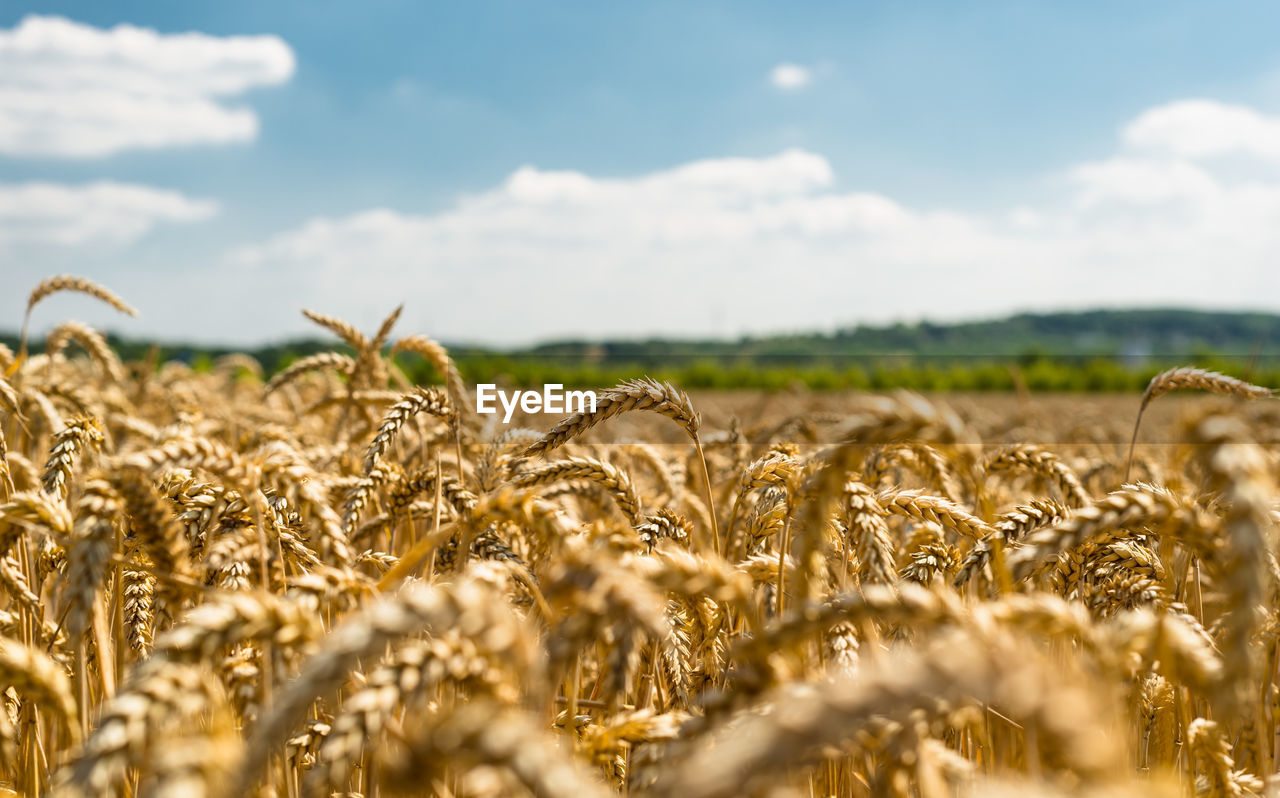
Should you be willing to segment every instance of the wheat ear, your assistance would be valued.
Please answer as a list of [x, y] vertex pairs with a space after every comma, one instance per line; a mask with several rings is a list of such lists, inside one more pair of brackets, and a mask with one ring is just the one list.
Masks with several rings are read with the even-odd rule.
[[953, 530], [964, 536], [978, 540], [990, 535], [994, 530], [990, 525], [953, 503], [943, 498], [929, 495], [919, 490], [904, 490], [884, 493], [877, 497], [878, 504], [887, 512], [942, 526]]
[[369, 344], [369, 339], [352, 325], [338, 318], [304, 308], [302, 312], [306, 318], [338, 335], [346, 343], [358, 352], [365, 350]]
[[557, 424], [539, 440], [526, 448], [523, 454], [528, 457], [543, 455], [561, 446], [602, 422], [631, 410], [646, 410], [666, 416], [681, 426], [692, 439], [696, 441], [701, 421], [699, 414], [695, 412], [687, 394], [668, 383], [661, 383], [646, 377], [623, 383], [598, 396], [594, 412], [584, 411], [569, 416]]
[[542, 465], [516, 475], [511, 481], [514, 486], [527, 487], [565, 481], [586, 480], [604, 487], [633, 526], [640, 524], [642, 519], [641, 505], [632, 481], [626, 473], [608, 463], [590, 458], [573, 457]]
[[355, 369], [355, 360], [349, 356], [335, 352], [324, 352], [299, 359], [273, 376], [264, 387], [264, 393], [269, 394], [281, 388], [309, 371], [325, 369], [333, 369], [346, 376], [350, 376]]
[[713, 545], [718, 553], [721, 545], [709, 470], [699, 435], [701, 417], [694, 409], [687, 394], [669, 383], [661, 382], [646, 377], [622, 383], [598, 397], [594, 411], [578, 412], [564, 419], [524, 451], [524, 456], [544, 455], [572, 440], [599, 423], [631, 410], [647, 410], [670, 418], [682, 427], [694, 442], [701, 466]]
[[26, 358], [30, 316], [35, 306], [44, 299], [55, 293], [66, 291], [86, 294], [102, 301], [119, 311], [131, 316], [138, 316], [137, 311], [110, 290], [88, 279], [66, 275], [58, 275], [44, 280], [35, 287], [29, 296], [23, 320], [18, 354], [6, 373], [10, 376], [19, 368]]
[[53, 437], [55, 442], [45, 467], [42, 483], [44, 491], [63, 500], [67, 498], [70, 480], [77, 460], [86, 444], [96, 447], [104, 441], [102, 424], [96, 418], [82, 418], [71, 421]]
[[75, 341], [88, 353], [91, 359], [97, 362], [109, 380], [116, 383], [124, 382], [124, 368], [119, 358], [99, 332], [79, 322], [64, 322], [50, 332], [45, 341], [46, 352], [51, 356], [61, 352], [67, 345], [69, 341]]
[[450, 400], [460, 413], [465, 415], [470, 406], [466, 385], [455, 363], [444, 346], [424, 335], [414, 335], [398, 339], [391, 349], [392, 358], [398, 352], [403, 351], [415, 353], [426, 359], [445, 381]]
[[511, 773], [523, 788], [537, 798], [563, 798], [569, 796], [604, 798], [614, 794], [557, 744], [555, 738], [530, 713], [488, 702], [475, 702], [433, 719], [411, 739], [407, 752], [391, 764], [391, 779], [413, 791], [425, 776], [443, 776], [443, 764], [449, 762], [468, 762], [502, 768]]
[[1178, 367], [1158, 374], [1152, 378], [1143, 394], [1139, 411], [1134, 426], [1124, 480], [1129, 481], [1138, 433], [1143, 414], [1150, 403], [1158, 397], [1175, 390], [1192, 389], [1245, 399], [1260, 399], [1275, 395], [1273, 390], [1216, 372], [1190, 367]]
[[20, 693], [24, 693], [39, 706], [47, 706], [54, 710], [72, 735], [78, 737], [80, 729], [76, 702], [65, 669], [42, 651], [5, 638], [0, 638], [0, 683], [11, 685]]
[[1027, 470], [1051, 482], [1057, 486], [1064, 504], [1069, 508], [1079, 508], [1089, 503], [1091, 498], [1077, 475], [1052, 452], [1034, 445], [1019, 445], [1000, 449], [982, 464], [986, 472], [1018, 470]]
[[452, 405], [445, 394], [434, 388], [420, 389], [406, 396], [390, 408], [380, 426], [377, 434], [367, 450], [364, 461], [364, 472], [367, 477], [373, 471], [403, 426], [408, 420], [421, 413], [432, 415], [446, 422], [456, 433], [457, 415]]
[[529, 684], [539, 684], [540, 669], [523, 632], [502, 602], [495, 602], [492, 593], [471, 580], [439, 588], [415, 586], [373, 603], [335, 629], [326, 639], [324, 644], [303, 666], [297, 678], [289, 685], [250, 737], [235, 794], [249, 794], [272, 750], [304, 716], [308, 707], [320, 696], [330, 695], [339, 688], [347, 673], [359, 659], [380, 653], [387, 644], [421, 631], [441, 631], [448, 628], [468, 630], [479, 639], [489, 640], [525, 669]]

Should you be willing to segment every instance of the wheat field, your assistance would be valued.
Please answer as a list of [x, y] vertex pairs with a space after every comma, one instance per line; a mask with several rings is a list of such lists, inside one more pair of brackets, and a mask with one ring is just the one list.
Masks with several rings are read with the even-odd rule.
[[[56, 326], [35, 352], [0, 350], [0, 783], [14, 794], [204, 796], [278, 795], [598, 796], [1234, 796], [1273, 793], [1280, 713], [1280, 566], [1275, 559], [1280, 420], [1267, 388], [1191, 368], [1165, 372], [1140, 397], [1046, 408], [1010, 397], [839, 396], [691, 397], [674, 386], [640, 378], [602, 392], [595, 412], [501, 424], [481, 415], [445, 348], [426, 336], [396, 334], [397, 310], [372, 335], [318, 311], [304, 313], [333, 336], [335, 352], [304, 358], [267, 380], [251, 358], [229, 355], [201, 374], [178, 362], [121, 362], [100, 333], [74, 321]], [[61, 276], [34, 288], [26, 312], [64, 291], [88, 294], [128, 314], [132, 308], [104, 286]], [[395, 359], [406, 351], [426, 357], [441, 377], [436, 386], [409, 385]], [[1188, 389], [1214, 394], [1192, 400], [1163, 394]]]

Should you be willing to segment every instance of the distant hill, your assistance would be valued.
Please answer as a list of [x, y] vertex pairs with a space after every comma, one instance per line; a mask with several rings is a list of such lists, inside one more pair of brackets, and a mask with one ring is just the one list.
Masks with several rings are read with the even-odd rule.
[[[1246, 376], [1272, 371], [1280, 379], [1280, 314], [1195, 311], [1169, 308], [1023, 314], [996, 319], [943, 324], [929, 323], [855, 326], [829, 333], [778, 334], [726, 339], [565, 340], [512, 349], [456, 346], [449, 348], [467, 379], [487, 382], [499, 378], [521, 385], [548, 382], [597, 386], [645, 373], [681, 381], [686, 387], [781, 387], [799, 382], [818, 388], [913, 387], [928, 389], [1002, 389], [1019, 386], [1049, 390], [1128, 390], [1165, 366], [1192, 363]], [[269, 374], [300, 356], [342, 347], [337, 341], [318, 337], [248, 349]], [[201, 367], [232, 349], [158, 341], [164, 359], [179, 359]], [[108, 337], [125, 360], [142, 359], [154, 343]], [[431, 378], [430, 367], [408, 354], [401, 361], [414, 377]], [[16, 335], [0, 335], [0, 342], [16, 348]]]
[[1203, 354], [1238, 357], [1266, 354], [1280, 355], [1280, 314], [1213, 312], [1178, 309], [1135, 309], [1035, 314], [1025, 313], [999, 319], [945, 324], [928, 323], [852, 327], [828, 334], [800, 334], [747, 337], [732, 341], [712, 340], [570, 341], [544, 344], [526, 350], [535, 355], [588, 357], [605, 362], [690, 357], [764, 362], [853, 356], [863, 358], [906, 356], [928, 360], [978, 357], [1013, 358], [1034, 354], [1069, 358], [1108, 357], [1135, 359], [1150, 357], [1181, 357]]

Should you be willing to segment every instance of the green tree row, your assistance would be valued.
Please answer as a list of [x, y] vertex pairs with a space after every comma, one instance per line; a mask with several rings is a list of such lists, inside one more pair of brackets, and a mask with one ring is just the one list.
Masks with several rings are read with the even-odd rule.
[[[600, 350], [543, 348], [505, 353], [473, 348], [455, 348], [453, 354], [463, 376], [470, 383], [499, 383], [514, 387], [530, 387], [556, 382], [572, 388], [599, 388], [644, 375], [670, 381], [687, 389], [785, 390], [798, 387], [813, 390], [886, 390], [901, 388], [925, 391], [1133, 392], [1141, 390], [1153, 375], [1169, 367], [1192, 364], [1271, 386], [1280, 386], [1280, 355], [1223, 355], [1199, 346], [1188, 354], [1138, 357], [1111, 355], [1068, 356], [1042, 348], [1015, 355], [829, 355], [795, 353], [791, 355], [698, 354], [694, 349], [601, 354]], [[236, 351], [226, 348], [156, 345], [110, 337], [109, 341], [125, 361], [184, 361], [198, 370], [209, 370], [220, 356]], [[308, 340], [250, 350], [267, 376], [308, 354], [342, 348], [329, 342]], [[439, 381], [431, 366], [417, 355], [400, 354], [396, 360], [414, 382]], [[15, 349], [17, 341], [0, 334], [0, 341]], [[43, 351], [43, 341], [34, 341], [32, 352]]]

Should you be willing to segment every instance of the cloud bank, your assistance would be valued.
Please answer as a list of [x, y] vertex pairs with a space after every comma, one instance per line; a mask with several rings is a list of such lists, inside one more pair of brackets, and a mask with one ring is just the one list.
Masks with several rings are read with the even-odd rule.
[[41, 182], [0, 185], [0, 254], [9, 255], [22, 249], [94, 247], [119, 247], [136, 241], [160, 222], [190, 222], [205, 219], [217, 212], [216, 204], [206, 200], [191, 199], [177, 192], [107, 181], [75, 186]]
[[279, 284], [308, 302], [373, 318], [404, 299], [422, 324], [437, 334], [486, 340], [528, 340], [566, 334], [724, 334], [750, 330], [824, 327], [862, 319], [955, 318], [1027, 308], [1164, 303], [1222, 306], [1274, 306], [1280, 290], [1280, 175], [1271, 134], [1280, 120], [1252, 109], [1191, 99], [1147, 110], [1122, 129], [1112, 156], [1066, 167], [1047, 179], [1050, 196], [996, 213], [910, 206], [881, 193], [840, 188], [831, 164], [819, 154], [794, 149], [765, 158], [709, 159], [634, 177], [610, 178], [523, 166], [499, 185], [439, 213], [416, 214], [380, 207], [337, 218], [318, 218], [233, 253], [228, 261], [256, 280]]
[[0, 30], [0, 154], [19, 157], [86, 158], [106, 156], [123, 151], [203, 144], [224, 144], [254, 140], [258, 131], [258, 119], [251, 109], [228, 104], [227, 100], [254, 88], [284, 83], [296, 68], [293, 51], [275, 35], [218, 37], [199, 33], [165, 34], [124, 24], [105, 30], [57, 17], [29, 16], [12, 30]]
[[[764, 157], [707, 159], [621, 178], [523, 165], [493, 187], [430, 213], [374, 207], [339, 216], [312, 218], [272, 236], [222, 252], [178, 252], [181, 270], [143, 265], [126, 246], [160, 224], [194, 222], [216, 213], [215, 204], [169, 191], [115, 183], [0, 185], [0, 252], [25, 281], [68, 268], [111, 283], [145, 312], [138, 333], [246, 343], [310, 331], [297, 308], [314, 307], [372, 328], [395, 304], [407, 303], [401, 326], [453, 340], [513, 343], [565, 336], [722, 335], [922, 318], [955, 319], [1021, 310], [1144, 304], [1276, 308], [1280, 285], [1280, 161], [1274, 143], [1280, 118], [1252, 108], [1205, 100], [1184, 100], [1145, 110], [1119, 129], [1112, 152], [1047, 173], [1021, 204], [996, 211], [916, 205], [882, 192], [844, 184], [831, 163], [819, 153], [795, 149]], [[166, 301], [195, 282], [217, 314], [190, 314]]]

